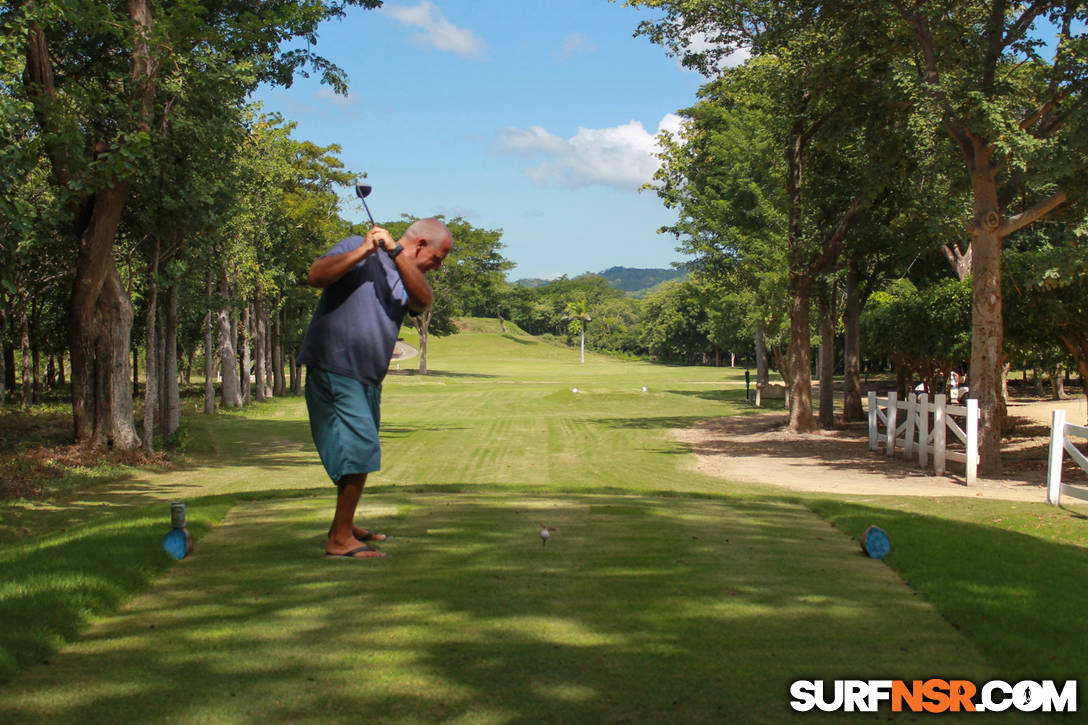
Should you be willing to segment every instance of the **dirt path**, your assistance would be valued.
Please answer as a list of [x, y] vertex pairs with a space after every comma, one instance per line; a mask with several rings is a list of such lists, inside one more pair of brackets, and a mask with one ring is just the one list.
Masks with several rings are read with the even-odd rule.
[[[757, 413], [703, 421], [689, 428], [673, 431], [674, 437], [690, 445], [697, 457], [696, 468], [701, 472], [738, 481], [770, 484], [797, 491], [868, 495], [957, 496], [1045, 502], [1046, 455], [1051, 411], [1058, 406], [1066, 409], [1069, 421], [1081, 423], [1085, 420], [1085, 397], [1057, 402], [1011, 401], [1009, 412], [1012, 424], [1004, 455], [1005, 471], [1002, 477], [981, 478], [970, 487], [964, 482], [962, 464], [950, 463], [945, 476], [927, 475], [914, 463], [899, 457], [891, 458], [869, 450], [866, 424], [848, 424], [836, 430], [800, 435], [784, 433], [785, 413]], [[1081, 472], [1066, 468], [1066, 480], [1088, 480]]]

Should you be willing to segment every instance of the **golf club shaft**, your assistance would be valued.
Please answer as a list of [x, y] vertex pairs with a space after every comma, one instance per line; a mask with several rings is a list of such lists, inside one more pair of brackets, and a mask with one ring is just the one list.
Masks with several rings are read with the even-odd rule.
[[377, 226], [374, 220], [366, 203], [365, 199], [362, 199], [365, 208], [371, 223], [371, 227]]

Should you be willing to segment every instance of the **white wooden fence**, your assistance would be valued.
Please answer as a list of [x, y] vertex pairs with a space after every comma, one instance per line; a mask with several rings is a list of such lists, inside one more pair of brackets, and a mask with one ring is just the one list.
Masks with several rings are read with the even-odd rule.
[[1069, 496], [1083, 500], [1088, 500], [1088, 488], [1062, 484], [1062, 474], [1063, 456], [1066, 452], [1083, 470], [1088, 471], [1088, 458], [1070, 441], [1069, 434], [1088, 438], [1088, 427], [1066, 423], [1066, 410], [1054, 409], [1052, 416], [1052, 425], [1049, 452], [1047, 480], [1047, 502], [1058, 506], [1061, 495]]
[[[976, 482], [978, 462], [978, 436], [979, 412], [977, 399], [966, 399], [966, 405], [948, 405], [944, 394], [936, 395], [932, 404], [926, 394], [908, 394], [905, 400], [897, 400], [897, 394], [891, 391], [886, 399], [879, 399], [874, 391], [868, 393], [869, 443], [870, 450], [877, 450], [880, 442], [885, 443], [885, 455], [892, 456], [897, 448], [901, 448], [905, 457], [917, 456], [920, 466], [925, 469], [931, 454], [936, 475], [943, 475], [949, 460], [964, 463], [966, 483], [970, 484]], [[949, 449], [948, 430], [964, 447], [963, 451]], [[964, 418], [963, 428], [955, 419]], [[879, 432], [883, 422], [885, 433]]]

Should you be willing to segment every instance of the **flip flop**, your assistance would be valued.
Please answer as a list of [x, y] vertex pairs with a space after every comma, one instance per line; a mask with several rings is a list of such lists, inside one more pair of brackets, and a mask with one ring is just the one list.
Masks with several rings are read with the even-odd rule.
[[[367, 529], [360, 529], [367, 532], [367, 533], [361, 536], [357, 536], [356, 538], [361, 541], [371, 541], [384, 542], [394, 537], [393, 535], [380, 533]], [[331, 528], [329, 534], [331, 537]]]
[[[354, 559], [383, 558], [388, 555], [369, 545], [364, 545], [340, 554], [335, 554], [326, 552], [326, 558], [350, 558]], [[357, 556], [355, 555], [364, 552], [374, 552], [374, 556]]]

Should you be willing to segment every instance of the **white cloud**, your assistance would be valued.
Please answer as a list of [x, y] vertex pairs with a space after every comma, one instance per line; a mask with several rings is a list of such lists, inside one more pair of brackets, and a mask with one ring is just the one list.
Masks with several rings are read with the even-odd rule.
[[[748, 48], [739, 48], [729, 55], [719, 60], [717, 67], [719, 71], [740, 66], [752, 56]], [[711, 42], [706, 34], [701, 32], [695, 32], [690, 35], [687, 52], [691, 54], [701, 53], [713, 47], [714, 43]], [[678, 57], [676, 63], [682, 67], [682, 57]]]
[[495, 147], [497, 152], [524, 155], [531, 155], [537, 153], [561, 154], [567, 149], [567, 142], [560, 137], [549, 132], [539, 126], [534, 126], [524, 130], [511, 127], [501, 129], [498, 133], [498, 141]]
[[[589, 185], [603, 185], [625, 190], [633, 190], [650, 181], [662, 162], [655, 155], [660, 152], [657, 140], [638, 120], [623, 125], [601, 129], [579, 128], [574, 136], [565, 140], [536, 125], [528, 129], [506, 128], [499, 131], [494, 150], [499, 153], [526, 155], [544, 155], [544, 161], [524, 171], [535, 185], [543, 187], [576, 188]], [[676, 133], [683, 120], [674, 114], [668, 114], [659, 122], [658, 133], [664, 130]]]
[[580, 32], [572, 32], [565, 38], [562, 48], [552, 55], [558, 60], [565, 61], [576, 55], [590, 53], [596, 50], [596, 46], [592, 43], [586, 35]]
[[412, 42], [419, 47], [451, 52], [469, 58], [478, 58], [484, 55], [485, 44], [481, 37], [470, 30], [458, 27], [449, 22], [438, 7], [427, 0], [422, 0], [416, 6], [385, 6], [381, 11], [406, 26], [418, 28], [423, 31], [412, 36]]

